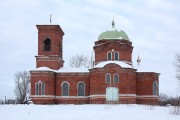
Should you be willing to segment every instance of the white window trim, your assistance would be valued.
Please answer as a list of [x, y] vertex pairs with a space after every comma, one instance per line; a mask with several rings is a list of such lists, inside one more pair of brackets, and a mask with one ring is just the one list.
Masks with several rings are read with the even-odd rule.
[[108, 57], [109, 52], [111, 55], [111, 59], [110, 60], [112, 60], [112, 53], [113, 52], [109, 51], [107, 53], [107, 61], [108, 59], [109, 61]]
[[66, 83], [70, 86], [69, 82], [65, 81], [64, 80], [61, 84], [61, 86], [65, 83]]
[[[158, 95], [159, 93], [159, 86], [157, 82], [158, 81], [154, 81], [152, 87], [152, 94], [154, 95]], [[156, 89], [156, 91], [154, 91], [154, 87], [158, 87]], [[155, 93], [157, 94], [154, 94]]]
[[119, 83], [119, 74], [118, 73], [114, 73], [113, 77], [113, 81], [115, 84], [115, 75], [117, 74], [118, 75], [118, 79], [117, 83]]
[[65, 97], [63, 94], [63, 84], [67, 83], [68, 85], [68, 97], [69, 95], [70, 86], [69, 82], [65, 81], [63, 81], [61, 85], [61, 95]]
[[86, 84], [82, 81], [81, 81], [77, 83], [77, 96], [79, 96], [78, 93], [78, 85], [81, 83], [85, 84], [84, 85], [84, 97], [86, 92], [86, 90], [85, 92]]
[[[42, 94], [42, 84], [44, 84], [44, 96], [45, 94], [45, 83], [40, 80], [35, 83], [35, 94], [37, 96], [41, 96]], [[38, 90], [36, 87], [38, 84]], [[38, 91], [38, 94], [36, 94], [37, 93]], [[41, 88], [40, 89], [40, 87], [41, 87]]]
[[117, 60], [119, 60], [119, 53], [120, 52], [116, 51], [114, 53], [114, 60], [116, 60], [115, 58], [115, 54], [118, 53], [118, 59]]
[[[45, 95], [45, 83], [43, 81], [41, 84], [41, 95]], [[43, 92], [42, 88], [42, 84], [44, 84], [44, 94], [42, 94]]]
[[110, 82], [109, 83], [111, 83], [111, 74], [110, 73], [106, 73], [105, 76], [105, 83], [108, 83], [107, 80], [107, 75], [110, 75]]
[[[40, 94], [39, 87], [39, 82], [36, 82], [35, 85], [35, 95], [40, 95], [39, 92]], [[38, 85], [38, 90], [37, 88]], [[37, 93], [39, 94], [36, 94]]]

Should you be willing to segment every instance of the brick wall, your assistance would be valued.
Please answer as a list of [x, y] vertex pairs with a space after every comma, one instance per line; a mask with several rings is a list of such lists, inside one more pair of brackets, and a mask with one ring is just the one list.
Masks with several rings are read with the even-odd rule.
[[59, 57], [60, 56], [36, 56], [36, 65], [37, 69], [39, 67], [47, 67], [52, 69], [57, 70], [61, 67], [63, 67], [64, 60], [63, 62]]
[[[136, 73], [134, 69], [123, 69], [119, 66], [115, 64], [109, 64], [104, 67], [105, 68], [101, 68], [91, 69], [90, 72], [90, 93], [91, 95], [98, 94], [106, 94], [106, 87], [115, 87], [119, 88], [119, 93], [122, 94], [136, 94]], [[111, 81], [113, 81], [113, 75], [116, 73], [120, 74], [119, 75], [119, 83], [115, 83], [111, 82], [111, 84], [107, 83], [105, 83], [105, 77], [106, 73], [110, 73], [111, 77]]]
[[44, 82], [45, 84], [45, 95], [55, 95], [55, 74], [54, 72], [46, 71], [31, 71], [31, 95], [35, 95], [35, 83], [38, 82]]
[[159, 78], [157, 73], [151, 72], [137, 72], [136, 76], [137, 74], [136, 79], [137, 79], [136, 82], [137, 85], [136, 90], [137, 95], [152, 95], [153, 93], [152, 94], [153, 90], [153, 82], [156, 81], [158, 82], [156, 83], [159, 83], [159, 79], [157, 78]]
[[77, 96], [78, 91], [77, 86], [79, 82], [84, 82], [85, 84], [85, 96], [89, 96], [89, 73], [58, 73], [56, 76], [56, 95], [58, 96], [62, 96], [62, 86], [61, 86], [63, 82], [68, 82], [70, 86], [69, 93], [70, 96]]
[[95, 52], [95, 64], [96, 64], [102, 61], [107, 61], [107, 53], [110, 51], [114, 50], [114, 52], [113, 51], [112, 54], [112, 60], [114, 60], [114, 53], [116, 51], [120, 52], [119, 53], [119, 60], [124, 61], [130, 62], [131, 64], [132, 60], [132, 53], [133, 47], [131, 45], [132, 43], [126, 40], [102, 40], [95, 42], [94, 50]]
[[[56, 73], [48, 71], [31, 71], [31, 94], [35, 96], [35, 83], [39, 81], [44, 82], [46, 87], [45, 90], [45, 95], [47, 96], [37, 96], [32, 98], [33, 102], [39, 104], [54, 104], [52, 103], [61, 104], [85, 104], [92, 103], [96, 104], [101, 103], [101, 104], [106, 103], [106, 87], [115, 87], [119, 88], [119, 93], [120, 95], [118, 103], [127, 104], [133, 103], [142, 104], [158, 104], [158, 97], [152, 95], [152, 84], [154, 80], [158, 82], [158, 74], [156, 73], [144, 73], [146, 72], [137, 73], [136, 74], [135, 69], [124, 69], [119, 66], [115, 64], [109, 64], [102, 68], [98, 68], [92, 69], [91, 68], [90, 73]], [[117, 84], [113, 84], [115, 83], [109, 84], [105, 83], [105, 74], [110, 72], [111, 76], [111, 80], [113, 80], [113, 76], [115, 72], [119, 74], [119, 83]], [[62, 97], [62, 83], [66, 81], [70, 84], [69, 95], [71, 97]], [[78, 90], [77, 88], [77, 84], [83, 81], [85, 84], [85, 96], [83, 97], [78, 97], [77, 94]], [[95, 95], [95, 97], [94, 97], [90, 95]], [[99, 95], [105, 95], [103, 96], [97, 96]]]

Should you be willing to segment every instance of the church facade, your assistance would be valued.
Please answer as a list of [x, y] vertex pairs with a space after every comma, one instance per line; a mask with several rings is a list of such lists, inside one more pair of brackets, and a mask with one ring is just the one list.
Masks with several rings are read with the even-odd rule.
[[[153, 72], [139, 72], [133, 67], [132, 60], [132, 56], [133, 48], [132, 43], [129, 39], [127, 35], [123, 30], [119, 31], [113, 27], [112, 30], [106, 31], [100, 34], [98, 38], [95, 42], [93, 49], [95, 54], [94, 64], [93, 67], [87, 69], [75, 68], [68, 69], [63, 66], [64, 62], [63, 57], [63, 37], [64, 33], [59, 25], [53, 25], [37, 25], [38, 33], [38, 55], [34, 57], [36, 57], [36, 69], [30, 71], [31, 81], [31, 98], [34, 104], [103, 104], [111, 102], [123, 104], [131, 103], [134, 104], [158, 104], [159, 78], [159, 73]], [[140, 61], [138, 58], [138, 62]]]

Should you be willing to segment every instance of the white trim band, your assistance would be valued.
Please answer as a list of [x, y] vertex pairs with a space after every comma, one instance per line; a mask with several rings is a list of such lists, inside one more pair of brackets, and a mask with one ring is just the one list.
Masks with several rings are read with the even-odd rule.
[[[97, 94], [97, 95], [83, 96], [62, 96], [48, 95], [31, 95], [32, 98], [88, 98], [92, 97], [105, 98], [106, 96], [106, 94]], [[120, 99], [121, 98], [125, 97], [129, 97], [144, 98], [157, 98], [160, 96], [150, 95], [139, 95], [139, 96], [135, 94], [119, 94]]]

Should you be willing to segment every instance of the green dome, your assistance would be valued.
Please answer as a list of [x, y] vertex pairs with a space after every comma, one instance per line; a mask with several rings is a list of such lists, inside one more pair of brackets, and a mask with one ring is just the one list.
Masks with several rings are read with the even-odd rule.
[[129, 39], [127, 35], [124, 31], [120, 30], [122, 31], [116, 31], [118, 30], [114, 29], [110, 31], [106, 31], [100, 34], [98, 38], [98, 40], [107, 39], [112, 39], [110, 40], [115, 39], [124, 39], [129, 41]]

